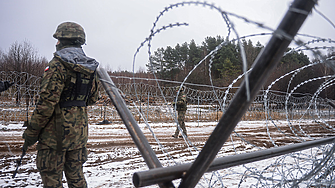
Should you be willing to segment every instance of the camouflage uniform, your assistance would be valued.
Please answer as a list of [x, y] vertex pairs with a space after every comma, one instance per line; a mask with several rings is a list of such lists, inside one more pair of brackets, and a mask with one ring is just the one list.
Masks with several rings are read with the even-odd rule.
[[[175, 102], [176, 108], [176, 109], [178, 112], [178, 123], [180, 127], [185, 135], [186, 137], [187, 135], [187, 131], [185, 126], [185, 122], [184, 121], [187, 108], [187, 100], [185, 92], [184, 94], [184, 89], [182, 88], [179, 93], [177, 100], [176, 104]], [[179, 133], [178, 124], [174, 135], [172, 136], [176, 138], [177, 138], [179, 134]], [[179, 87], [177, 87], [177, 92], [179, 89]]]
[[[69, 44], [59, 47], [45, 70], [41, 84], [39, 100], [23, 135], [26, 147], [33, 145], [38, 140], [37, 148], [38, 152], [36, 162], [41, 175], [44, 187], [62, 187], [62, 176], [64, 170], [69, 187], [87, 187], [86, 181], [83, 172], [83, 164], [87, 159], [87, 153], [86, 146], [88, 138], [88, 126], [87, 105], [92, 105], [97, 101], [98, 97], [97, 89], [98, 79], [95, 71], [98, 65], [95, 60], [86, 56], [81, 47], [84, 42]], [[72, 23], [62, 23], [67, 25]]]

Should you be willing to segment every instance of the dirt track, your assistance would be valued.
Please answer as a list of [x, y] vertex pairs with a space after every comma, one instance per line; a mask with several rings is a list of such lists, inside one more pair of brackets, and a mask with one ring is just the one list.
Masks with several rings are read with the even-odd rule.
[[[85, 163], [85, 167], [93, 168], [118, 162], [128, 161], [127, 164], [130, 163], [131, 167], [122, 170], [126, 172], [139, 169], [143, 164], [143, 159], [124, 125], [121, 124], [117, 125], [90, 125], [89, 140], [87, 145], [89, 153], [89, 160]], [[325, 137], [334, 135], [330, 129], [326, 127], [321, 127], [316, 123], [290, 126], [278, 123], [278, 127], [272, 126], [266, 127], [258, 122], [253, 122], [246, 125], [236, 128], [236, 133], [249, 143], [245, 143], [240, 145], [236, 145], [235, 149], [231, 148], [229, 139], [220, 152], [228, 154], [236, 152], [244, 152], [256, 146], [264, 148], [268, 148], [273, 147], [268, 135], [267, 130], [271, 133], [271, 138], [279, 146], [298, 141], [294, 139], [297, 135], [301, 136], [305, 133], [312, 137]], [[11, 129], [9, 130], [3, 130], [0, 135], [0, 158], [2, 161], [0, 165], [0, 169], [3, 169], [1, 175], [1, 179], [6, 179], [10, 182], [10, 176], [15, 168], [15, 160], [19, 158], [23, 141], [21, 137], [24, 129]], [[153, 124], [151, 127], [164, 150], [175, 160], [179, 160], [179, 162], [188, 162], [191, 153], [189, 151], [192, 146], [188, 147], [183, 138], [174, 139], [172, 136], [175, 130], [174, 124]], [[200, 151], [209, 136], [215, 127], [216, 123], [209, 123], [200, 125], [196, 123], [186, 123], [189, 137], [188, 138], [195, 147]], [[33, 147], [28, 150], [27, 155], [22, 162], [21, 172], [28, 174], [38, 173], [33, 163], [36, 151]], [[163, 160], [164, 156], [159, 146], [148, 128], [143, 125], [139, 125], [160, 160]], [[234, 134], [233, 139], [236, 144], [242, 140]], [[127, 184], [131, 185], [130, 180], [126, 180]], [[334, 122], [327, 122], [333, 125]], [[21, 187], [27, 184], [20, 184]], [[29, 165], [33, 167], [23, 167]], [[86, 175], [90, 178], [90, 173]], [[35, 186], [40, 185], [38, 182]], [[293, 130], [297, 134], [292, 133]]]
[[[95, 129], [90, 129], [89, 137], [89, 141], [87, 146], [89, 151], [97, 152], [101, 150], [107, 150], [112, 147], [136, 147], [125, 126], [121, 125], [115, 125], [112, 124], [108, 125], [94, 125]], [[23, 144], [22, 134], [24, 129], [12, 129], [9, 131], [3, 131], [0, 135], [0, 156], [3, 157], [11, 153], [18, 156], [21, 152], [21, 148]], [[299, 126], [281, 126], [279, 130], [286, 134], [295, 137], [291, 130], [299, 130], [301, 126], [305, 133], [313, 137], [323, 137], [334, 136], [335, 134], [330, 131], [326, 126], [322, 127], [316, 123]], [[172, 135], [175, 129], [174, 125], [160, 125], [156, 130], [160, 127], [164, 130], [154, 133], [159, 140], [166, 148], [185, 149], [184, 140], [183, 138], [173, 138]], [[250, 127], [247, 129], [240, 129], [237, 127], [237, 133], [247, 141], [257, 146], [262, 147], [264, 146], [264, 142], [267, 142], [268, 138], [267, 132], [267, 127]], [[198, 131], [199, 127], [188, 127], [188, 139], [197, 147], [201, 148], [206, 141], [216, 125], [212, 124], [213, 125], [203, 125]], [[143, 132], [152, 147], [154, 147], [158, 145], [151, 133], [147, 128], [144, 128]], [[288, 143], [297, 142], [289, 138], [281, 136], [280, 138], [274, 138], [277, 140], [277, 144], [281, 145], [285, 145]], [[277, 127], [270, 126], [269, 131], [270, 133], [279, 132]], [[28, 153], [34, 153], [35, 149], [33, 145], [28, 151]], [[111, 129], [118, 134], [111, 133], [108, 129]], [[335, 123], [335, 122], [328, 122], [330, 125]]]

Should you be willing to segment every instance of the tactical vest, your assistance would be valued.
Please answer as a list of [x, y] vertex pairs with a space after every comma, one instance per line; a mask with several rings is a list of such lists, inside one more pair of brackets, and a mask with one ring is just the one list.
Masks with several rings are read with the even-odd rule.
[[186, 111], [187, 109], [187, 102], [186, 98], [182, 98], [184, 97], [182, 96], [186, 94], [181, 94], [178, 96], [178, 100], [176, 101], [182, 101], [182, 103], [180, 104], [177, 103], [177, 107], [176, 110], [179, 111]]
[[60, 102], [59, 103], [61, 108], [66, 107], [78, 106], [82, 107], [87, 106], [87, 99], [90, 97], [91, 93], [92, 83], [94, 78], [95, 72], [89, 75], [84, 74], [79, 72], [68, 71], [69, 75], [70, 74], [67, 78], [65, 82], [65, 88], [64, 88], [60, 98]]

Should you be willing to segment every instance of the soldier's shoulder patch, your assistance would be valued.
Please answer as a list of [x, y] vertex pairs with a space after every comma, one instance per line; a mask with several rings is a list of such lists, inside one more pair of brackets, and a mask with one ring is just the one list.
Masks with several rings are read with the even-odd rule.
[[45, 71], [45, 72], [49, 70], [49, 68], [51, 67], [47, 66], [44, 71]]

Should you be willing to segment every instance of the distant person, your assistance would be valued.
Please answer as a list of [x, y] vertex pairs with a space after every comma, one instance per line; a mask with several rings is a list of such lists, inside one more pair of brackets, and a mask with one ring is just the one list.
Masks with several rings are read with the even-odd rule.
[[[180, 89], [179, 96], [178, 94], [177, 101], [175, 102], [173, 102], [173, 106], [177, 108], [176, 109], [178, 113], [178, 123], [182, 130], [185, 136], [187, 137], [187, 131], [186, 129], [184, 119], [185, 121], [185, 116], [187, 108], [187, 100], [186, 95], [184, 92], [184, 87], [182, 87], [180, 88], [179, 85], [176, 89], [176, 93]], [[178, 138], [179, 133], [178, 124], [174, 135], [171, 137]], [[183, 136], [179, 136], [180, 138]]]
[[29, 121], [25, 123], [27, 127], [23, 135], [25, 141], [23, 149], [25, 150], [30, 146], [34, 145], [38, 140], [37, 151], [36, 164], [41, 176], [44, 187], [62, 187], [63, 170], [67, 180], [68, 187], [87, 187], [87, 183], [83, 174], [83, 165], [87, 159], [88, 121], [87, 106], [95, 103], [98, 98], [97, 86], [98, 82], [96, 71], [98, 64], [96, 60], [86, 56], [81, 46], [85, 43], [85, 33], [83, 28], [76, 23], [70, 22], [60, 23], [53, 37], [58, 39], [56, 46], [56, 51], [53, 58], [49, 63], [45, 71], [41, 81], [40, 94], [36, 107]]
[[15, 83], [11, 83], [8, 81], [0, 81], [0, 92], [6, 91], [9, 87], [13, 85]]

